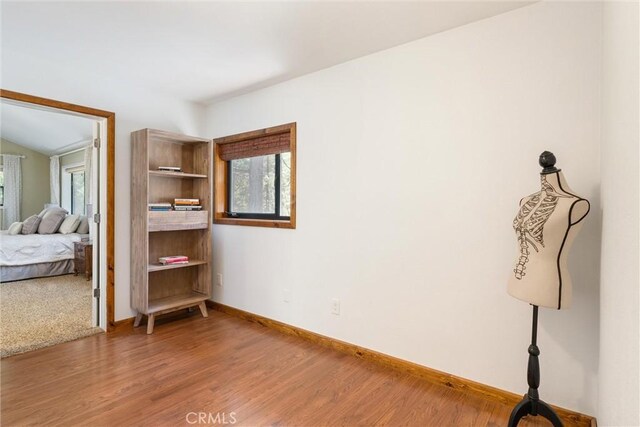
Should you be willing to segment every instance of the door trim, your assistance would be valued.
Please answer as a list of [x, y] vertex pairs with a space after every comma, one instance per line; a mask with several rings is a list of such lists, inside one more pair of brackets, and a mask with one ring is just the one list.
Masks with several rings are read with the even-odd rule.
[[3, 89], [0, 89], [0, 98], [12, 100], [57, 109], [64, 110], [84, 115], [107, 119], [107, 221], [106, 225], [107, 253], [107, 282], [106, 286], [107, 332], [115, 331], [115, 321], [114, 317], [115, 303], [114, 252], [114, 239], [115, 219], [114, 214], [115, 194], [115, 113], [107, 111], [26, 94]]

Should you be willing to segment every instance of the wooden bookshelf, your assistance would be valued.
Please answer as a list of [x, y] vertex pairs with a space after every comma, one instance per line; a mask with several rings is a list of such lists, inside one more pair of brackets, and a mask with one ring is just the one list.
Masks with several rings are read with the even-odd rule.
[[[134, 326], [139, 326], [143, 316], [147, 316], [147, 334], [153, 333], [155, 316], [169, 312], [198, 306], [204, 317], [208, 317], [205, 302], [211, 296], [211, 194], [212, 182], [211, 160], [212, 144], [210, 140], [150, 129], [143, 129], [132, 133], [131, 192], [131, 305], [137, 312]], [[148, 203], [172, 203], [175, 198], [199, 198], [202, 211], [149, 211]], [[160, 265], [157, 258], [174, 255], [189, 256], [190, 262], [186, 264]], [[160, 166], [178, 166], [184, 172], [171, 172], [156, 170]]]

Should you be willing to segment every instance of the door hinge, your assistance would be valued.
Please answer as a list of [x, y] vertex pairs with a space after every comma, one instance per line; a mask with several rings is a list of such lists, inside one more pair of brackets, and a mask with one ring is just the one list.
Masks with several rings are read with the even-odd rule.
[[95, 213], [93, 218], [94, 222], [98, 224], [101, 222], [101, 215], [99, 213]]
[[93, 291], [93, 297], [98, 298], [100, 297], [100, 289], [98, 288], [94, 288]]
[[96, 148], [100, 148], [101, 142], [100, 138], [94, 138], [93, 143], [94, 147]]

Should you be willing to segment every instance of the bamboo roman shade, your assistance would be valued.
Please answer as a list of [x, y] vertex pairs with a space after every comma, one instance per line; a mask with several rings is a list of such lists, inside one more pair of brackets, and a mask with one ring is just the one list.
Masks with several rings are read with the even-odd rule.
[[238, 159], [275, 154], [279, 154], [290, 151], [290, 132], [288, 131], [281, 133], [264, 135], [240, 141], [225, 143], [219, 145], [219, 155], [222, 160], [227, 161]]

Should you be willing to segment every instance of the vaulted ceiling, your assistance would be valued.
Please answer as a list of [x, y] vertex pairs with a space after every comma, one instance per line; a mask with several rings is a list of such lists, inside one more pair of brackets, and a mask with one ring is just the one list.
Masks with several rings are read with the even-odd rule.
[[185, 100], [207, 103], [260, 88], [452, 28], [518, 8], [531, 2], [498, 1], [438, 2], [353, 1], [345, 2], [302, 1], [296, 2], [251, 2], [237, 1], [215, 2], [20, 2], [2, 1], [1, 6], [1, 51], [2, 67], [21, 67], [21, 58], [34, 57], [66, 68], [70, 78], [78, 75], [95, 76], [96, 85], [106, 78], [164, 93]]
[[89, 144], [93, 136], [94, 121], [87, 118], [49, 110], [27, 107], [9, 102], [3, 99], [0, 105], [0, 137], [9, 141], [47, 155], [61, 154]]

